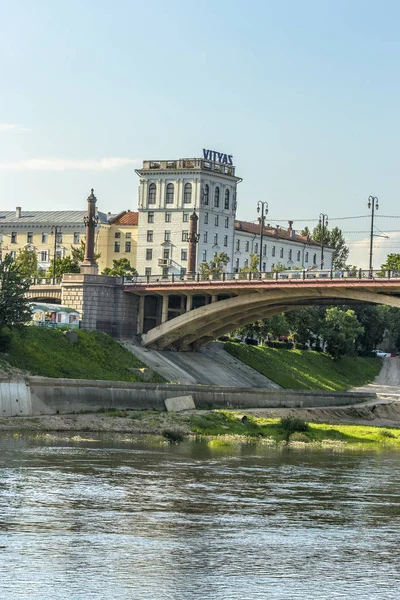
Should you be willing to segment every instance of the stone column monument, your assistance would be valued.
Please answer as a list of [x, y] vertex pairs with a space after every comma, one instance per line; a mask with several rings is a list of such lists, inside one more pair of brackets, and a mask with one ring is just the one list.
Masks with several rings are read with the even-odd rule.
[[188, 265], [188, 275], [190, 278], [194, 278], [196, 271], [196, 263], [197, 245], [199, 238], [197, 231], [198, 217], [195, 208], [190, 217], [190, 229], [188, 239], [188, 252], [189, 256]]
[[95, 229], [98, 222], [98, 218], [96, 215], [96, 204], [97, 200], [94, 194], [94, 190], [92, 187], [91, 193], [87, 200], [88, 204], [88, 212], [84, 219], [84, 222], [86, 226], [86, 241], [84, 261], [81, 263], [80, 268], [81, 273], [85, 274], [98, 275], [98, 265], [94, 258], [95, 240]]

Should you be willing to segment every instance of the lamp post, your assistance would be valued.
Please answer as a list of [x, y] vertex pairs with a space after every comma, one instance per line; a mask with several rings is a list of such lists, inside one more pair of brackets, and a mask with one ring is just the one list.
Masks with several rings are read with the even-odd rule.
[[372, 209], [371, 212], [371, 222], [370, 245], [370, 251], [369, 268], [372, 273], [373, 267], [372, 261], [373, 251], [373, 241], [374, 217], [374, 213], [375, 209], [378, 210], [379, 206], [379, 202], [377, 197], [371, 196], [369, 196], [368, 201], [368, 209]]
[[258, 201], [257, 206], [257, 211], [259, 214], [261, 210], [261, 217], [259, 217], [260, 227], [260, 243], [259, 264], [259, 268], [260, 274], [262, 271], [262, 267], [263, 245], [263, 239], [265, 222], [265, 218], [268, 213], [268, 203], [265, 201]]
[[320, 213], [319, 218], [319, 224], [321, 228], [321, 269], [323, 268], [324, 260], [324, 241], [325, 229], [328, 225], [328, 215], [323, 213]]
[[87, 214], [84, 218], [84, 223], [86, 227], [86, 243], [84, 260], [81, 264], [80, 268], [80, 272], [86, 274], [92, 274], [97, 275], [98, 271], [98, 266], [94, 256], [95, 242], [95, 229], [99, 220], [96, 214], [96, 204], [97, 200], [94, 194], [94, 190], [93, 187], [87, 201]]
[[56, 276], [56, 268], [57, 248], [58, 237], [61, 233], [61, 227], [59, 226], [53, 226], [51, 231], [51, 235], [54, 235], [54, 250], [53, 271], [53, 278], [57, 277]]
[[199, 234], [197, 232], [198, 217], [195, 208], [190, 217], [190, 231], [188, 237], [188, 253], [189, 255], [188, 268], [189, 266], [188, 275], [190, 278], [194, 278], [196, 270], [196, 259], [197, 249], [196, 249], [199, 238]]

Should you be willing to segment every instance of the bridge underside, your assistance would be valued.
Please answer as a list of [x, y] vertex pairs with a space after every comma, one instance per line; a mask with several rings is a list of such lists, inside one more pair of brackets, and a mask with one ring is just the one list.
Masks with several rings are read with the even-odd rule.
[[395, 287], [380, 288], [372, 285], [348, 285], [344, 286], [320, 285], [283, 288], [278, 286], [274, 289], [247, 289], [234, 295], [208, 293], [204, 295], [170, 294], [166, 292], [141, 296], [141, 304], [142, 342], [144, 346], [162, 349], [174, 349], [182, 351], [196, 350], [207, 343], [238, 328], [253, 322], [282, 312], [295, 310], [312, 305], [330, 305], [364, 303], [383, 304], [400, 308], [400, 283]]

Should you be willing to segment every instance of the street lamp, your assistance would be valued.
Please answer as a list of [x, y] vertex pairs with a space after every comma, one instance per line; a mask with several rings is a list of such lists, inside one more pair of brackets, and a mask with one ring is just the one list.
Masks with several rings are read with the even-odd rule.
[[324, 241], [325, 229], [328, 225], [328, 215], [323, 213], [320, 213], [319, 218], [319, 223], [321, 230], [321, 269], [323, 268], [324, 262]]
[[259, 264], [259, 268], [260, 274], [262, 271], [262, 267], [263, 245], [263, 239], [265, 222], [265, 218], [268, 213], [268, 203], [265, 201], [258, 201], [257, 206], [257, 211], [259, 214], [261, 209], [261, 217], [259, 217], [260, 225], [260, 243]]
[[379, 202], [377, 197], [371, 196], [369, 196], [368, 201], [368, 209], [372, 209], [371, 216], [371, 222], [370, 245], [370, 253], [369, 268], [372, 273], [373, 267], [372, 263], [373, 249], [373, 243], [374, 215], [374, 209], [378, 210], [379, 206]]
[[53, 226], [51, 231], [51, 235], [54, 235], [54, 250], [53, 271], [53, 278], [57, 277], [56, 276], [56, 268], [57, 248], [57, 244], [59, 240], [59, 236], [61, 233], [61, 227], [59, 226]]

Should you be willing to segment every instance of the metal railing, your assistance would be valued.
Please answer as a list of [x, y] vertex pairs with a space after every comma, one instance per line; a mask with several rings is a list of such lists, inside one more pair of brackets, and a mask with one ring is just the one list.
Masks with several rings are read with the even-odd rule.
[[208, 275], [197, 273], [193, 275], [189, 274], [182, 275], [178, 273], [176, 274], [141, 275], [129, 277], [124, 277], [123, 285], [143, 285], [155, 283], [161, 284], [203, 282], [217, 281], [220, 282], [234, 282], [238, 284], [245, 281], [252, 281], [256, 283], [261, 281], [265, 282], [269, 281], [273, 282], [280, 281], [294, 282], [316, 280], [383, 280], [400, 279], [400, 271], [389, 270], [385, 271], [379, 270], [365, 270], [361, 269], [353, 270], [337, 270], [330, 270], [311, 271], [301, 270], [290, 270], [278, 272], [220, 273]]

